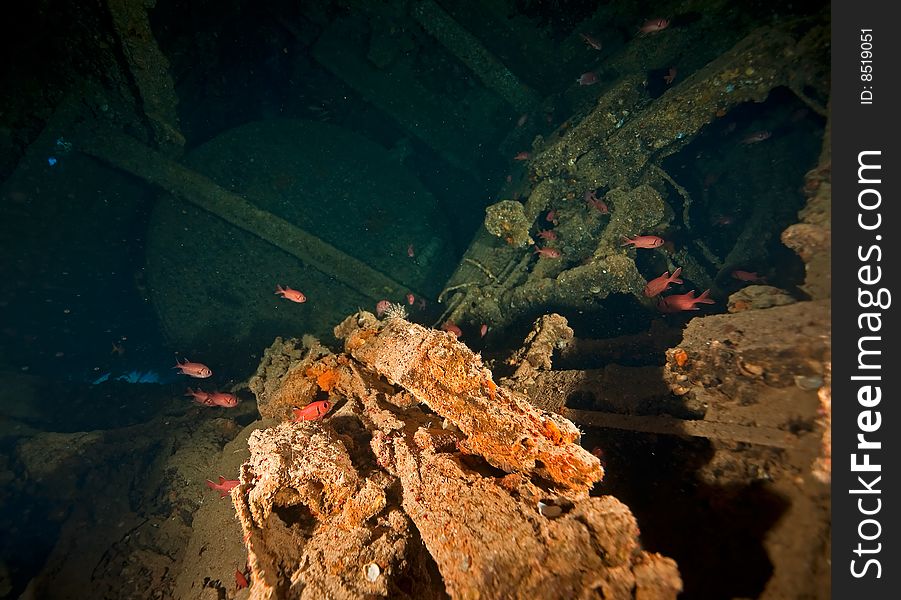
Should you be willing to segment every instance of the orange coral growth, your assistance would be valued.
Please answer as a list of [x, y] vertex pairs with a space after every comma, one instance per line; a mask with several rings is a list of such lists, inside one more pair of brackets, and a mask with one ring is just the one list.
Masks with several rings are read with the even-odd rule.
[[688, 355], [686, 351], [678, 347], [673, 353], [673, 357], [678, 367], [682, 367], [686, 364], [688, 359]]
[[561, 445], [567, 441], [563, 433], [557, 425], [552, 420], [545, 420], [542, 424], [544, 429], [544, 433], [549, 440], [555, 445]]
[[317, 384], [321, 390], [329, 392], [336, 383], [338, 379], [338, 371], [323, 363], [317, 363], [307, 369], [305, 374], [309, 377], [315, 377]]
[[368, 339], [369, 339], [379, 332], [377, 328], [373, 328], [371, 329], [362, 329], [355, 332], [352, 336], [347, 339], [346, 345], [348, 350], [352, 350], [357, 349], [365, 345]]
[[497, 385], [493, 381], [491, 377], [491, 373], [486, 369], [483, 375], [482, 382], [487, 389], [491, 400], [494, 401], [496, 396]]

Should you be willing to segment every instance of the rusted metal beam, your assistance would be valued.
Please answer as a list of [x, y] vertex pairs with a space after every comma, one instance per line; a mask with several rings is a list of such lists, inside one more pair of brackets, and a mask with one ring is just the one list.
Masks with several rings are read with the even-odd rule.
[[185, 140], [179, 129], [177, 110], [178, 100], [172, 79], [169, 75], [169, 63], [157, 44], [150, 25], [147, 11], [155, 5], [155, 0], [105, 0], [116, 37], [120, 46], [137, 99], [137, 104], [148, 124], [154, 141], [161, 150], [172, 155], [180, 155]]
[[411, 13], [418, 23], [449, 51], [472, 70], [488, 88], [496, 93], [520, 112], [530, 112], [541, 102], [539, 96], [515, 76], [499, 59], [480, 43], [478, 39], [463, 27], [432, 0], [423, 0], [412, 7]]
[[384, 274], [291, 223], [256, 206], [245, 199], [224, 189], [208, 178], [158, 153], [130, 137], [114, 130], [103, 129], [97, 131], [78, 147], [82, 152], [135, 176], [180, 198], [269, 243], [315, 269], [330, 276], [367, 297], [377, 301], [387, 297], [401, 297], [410, 292], [409, 286], [402, 285]]
[[793, 447], [795, 436], [788, 432], [768, 427], [752, 427], [728, 423], [713, 422], [702, 420], [686, 420], [664, 416], [642, 416], [570, 409], [565, 409], [564, 416], [577, 424], [584, 426], [619, 429], [637, 432], [708, 438], [715, 441], [738, 442], [781, 448]]

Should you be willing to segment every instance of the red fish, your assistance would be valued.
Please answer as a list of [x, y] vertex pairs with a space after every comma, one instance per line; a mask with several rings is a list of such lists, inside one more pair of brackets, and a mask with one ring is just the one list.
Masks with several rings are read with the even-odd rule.
[[227, 480], [222, 476], [220, 474], [218, 484], [210, 480], [206, 480], [206, 485], [212, 490], [220, 491], [220, 499], [228, 495], [229, 495], [230, 490], [241, 484], [239, 480]]
[[530, 159], [531, 157], [531, 153], [526, 151], [521, 151], [514, 156], [513, 159], [519, 161], [526, 161]]
[[332, 404], [326, 400], [313, 402], [304, 407], [299, 409], [297, 408], [293, 409], [294, 417], [294, 422], [309, 421], [319, 420], [325, 416], [331, 408]]
[[653, 19], [649, 19], [639, 28], [638, 33], [642, 35], [646, 35], [655, 34], [665, 29], [669, 26], [670, 22], [668, 19], [660, 18]]
[[559, 258], [563, 255], [559, 249], [549, 247], [545, 247], [539, 248], [536, 244], [534, 253], [539, 255], [539, 258], [549, 258], [554, 259]]
[[448, 321], [441, 325], [441, 330], [448, 332], [459, 338], [463, 335], [462, 331], [453, 321]]
[[412, 258], [415, 257], [415, 252], [413, 244], [409, 244], [407, 249], [407, 253], [408, 257]]
[[597, 198], [595, 190], [590, 190], [585, 192], [584, 197], [585, 200], [588, 205], [598, 210], [602, 214], [609, 214], [609, 208], [606, 204], [602, 199]]
[[275, 294], [296, 303], [302, 303], [306, 302], [306, 296], [301, 292], [290, 287], [286, 287], [282, 288], [280, 284], [277, 284]]
[[415, 297], [413, 293], [409, 293], [406, 295], [406, 299], [408, 303], [408, 305], [413, 305], [415, 301]]
[[667, 85], [671, 85], [675, 79], [677, 75], [677, 71], [675, 67], [670, 67], [667, 74], [663, 76], [663, 78]]
[[212, 403], [212, 405], [228, 408], [234, 407], [238, 404], [238, 400], [235, 394], [216, 391], [209, 394], [209, 399]]
[[487, 333], [488, 329], [488, 325], [483, 323], [480, 328], [480, 337], [484, 337]]
[[246, 588], [250, 585], [245, 575], [240, 570], [236, 569], [235, 573], [236, 589], [239, 590]]
[[732, 272], [731, 276], [736, 279], [743, 282], [760, 283], [765, 283], [766, 281], [764, 277], [759, 275], [755, 272], [749, 272], [741, 270], [736, 270]]
[[596, 84], [599, 80], [596, 73], [590, 71], [582, 74], [576, 81], [581, 86], [586, 86]]
[[644, 289], [645, 296], [650, 298], [658, 295], [667, 290], [670, 284], [674, 283], [679, 284], [683, 284], [682, 280], [678, 278], [681, 273], [682, 268], [678, 267], [670, 276], [668, 271], [663, 273], [662, 275], [648, 282]]
[[557, 240], [557, 234], [552, 230], [539, 230], [537, 236], [545, 240]]
[[188, 388], [185, 396], [193, 396], [195, 402], [205, 406], [218, 406], [228, 408], [235, 407], [238, 403], [238, 399], [234, 394], [221, 392], [217, 391], [210, 393], [199, 389], [195, 390]]
[[583, 39], [587, 46], [599, 51], [603, 48], [601, 42], [594, 37], [590, 35], [584, 33], [580, 33], [581, 38]]
[[187, 359], [183, 362], [178, 362], [177, 358], [177, 364], [172, 368], [180, 369], [180, 374], [184, 374], [196, 378], [209, 378], [212, 374], [211, 369], [205, 365], [201, 363], [192, 362]]
[[555, 226], [558, 222], [558, 221], [556, 217], [556, 211], [552, 208], [547, 214], [545, 218], [547, 222], [553, 223]]
[[696, 305], [700, 303], [707, 304], [713, 304], [716, 302], [709, 297], [709, 290], [705, 290], [701, 295], [696, 298], [694, 296], [694, 290], [684, 294], [677, 294], [658, 298], [657, 309], [665, 313], [672, 313], [690, 310], [700, 310]]
[[391, 302], [386, 299], [383, 299], [376, 304], [376, 314], [379, 318], [385, 313], [391, 304]]
[[625, 242], [622, 246], [632, 245], [636, 248], [655, 248], [663, 245], [664, 241], [663, 239], [657, 236], [649, 236], [637, 236], [633, 238], [624, 238]]
[[193, 397], [196, 403], [206, 405], [210, 405], [210, 393], [204, 391], [199, 389], [195, 390], [189, 387], [184, 395]]

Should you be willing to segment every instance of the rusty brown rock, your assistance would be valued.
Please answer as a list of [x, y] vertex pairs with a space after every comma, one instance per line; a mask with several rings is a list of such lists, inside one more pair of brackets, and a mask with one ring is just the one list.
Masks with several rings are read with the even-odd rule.
[[[251, 458], [242, 465], [241, 484], [231, 492], [248, 550], [252, 598], [360, 598], [372, 596], [389, 597], [432, 598], [436, 588], [431, 582], [424, 562], [416, 557], [415, 537], [408, 518], [395, 507], [389, 507], [385, 491], [391, 481], [384, 473], [375, 472], [364, 478], [355, 468], [343, 442], [333, 429], [316, 422], [287, 423], [254, 432], [248, 442]], [[397, 577], [417, 577], [413, 595], [400, 594], [397, 590]], [[359, 566], [373, 562], [380, 565], [381, 574], [373, 580], [366, 577]]]
[[251, 579], [249, 598], [473, 598], [526, 597], [540, 600], [556, 598], [675, 598], [683, 586], [674, 562], [641, 550], [637, 524], [628, 508], [613, 497], [589, 497], [587, 488], [603, 474], [598, 460], [575, 444], [579, 431], [563, 417], [534, 409], [522, 396], [494, 384], [479, 357], [446, 332], [430, 330], [396, 318], [383, 323], [364, 313], [349, 318], [338, 328], [351, 355], [330, 355], [311, 362], [301, 352], [295, 364], [273, 372], [276, 380], [258, 382], [257, 389], [273, 398], [285, 393], [278, 385], [296, 388], [298, 379], [308, 379], [337, 402], [334, 410], [319, 422], [289, 422], [253, 432], [248, 441], [250, 457], [241, 467], [241, 484], [231, 492], [247, 547]]
[[280, 337], [266, 350], [256, 372], [249, 381], [249, 387], [256, 397], [258, 409], [262, 417], [283, 419], [291, 416], [291, 407], [301, 407], [313, 400], [316, 392], [316, 384], [314, 379], [306, 375], [306, 370], [319, 358], [328, 354], [328, 350], [312, 337], [306, 337], [300, 342], [294, 339], [284, 340]]
[[715, 420], [742, 423], [746, 418], [741, 415], [750, 409], [756, 414], [751, 425], [785, 427], [785, 422], [765, 422], [757, 410], [746, 408], [760, 403], [775, 402], [773, 410], [763, 414], [781, 415], [798, 413], [805, 406], [816, 404], [816, 392], [801, 390], [795, 383], [796, 376], [823, 377], [825, 365], [830, 359], [830, 305], [828, 301], [798, 303], [761, 310], [750, 310], [731, 314], [713, 315], [690, 321], [684, 332], [684, 337], [680, 347], [688, 356], [679, 367], [674, 351], [668, 354], [663, 377], [673, 389], [680, 388], [689, 404], [694, 401], [708, 405], [721, 414]]
[[[404, 508], [418, 528], [429, 551], [435, 558], [451, 597], [465, 599], [512, 597], [525, 598], [595, 598], [600, 591], [615, 591], [610, 598], [631, 598], [642, 568], [637, 525], [629, 510], [613, 497], [591, 497], [571, 502], [525, 484], [513, 495], [497, 485], [494, 479], [472, 471], [451, 454], [419, 453], [402, 443], [394, 442], [394, 449], [404, 493]], [[682, 586], [675, 565], [671, 563], [666, 577], [646, 577], [659, 583], [661, 588], [647, 598], [674, 598]], [[549, 518], [539, 511], [539, 502], [557, 502], [561, 508], [559, 517]], [[613, 585], [617, 578], [622, 580], [623, 585]], [[633, 573], [633, 563], [638, 563], [638, 571]], [[612, 572], [619, 576], [611, 581]]]
[[781, 306], [797, 302], [797, 300], [785, 291], [775, 287], [766, 285], [752, 285], [741, 289], [729, 296], [727, 305], [727, 309], [729, 313], [740, 312], [745, 310], [769, 308], [775, 306]]
[[528, 383], [541, 371], [548, 371], [552, 367], [551, 358], [555, 350], [560, 350], [566, 347], [573, 338], [573, 331], [568, 325], [566, 318], [555, 313], [540, 317], [534, 324], [532, 329], [525, 339], [522, 347], [507, 360], [507, 364], [517, 367], [510, 379], [523, 384]]
[[598, 459], [575, 443], [580, 434], [574, 425], [561, 417], [537, 410], [522, 396], [493, 382], [491, 374], [474, 353], [448, 333], [429, 329], [395, 318], [381, 328], [367, 327], [352, 330], [344, 341], [347, 351], [362, 364], [408, 391], [421, 402], [456, 425], [467, 438], [459, 444], [463, 451], [482, 456], [491, 464], [505, 471], [534, 472], [556, 484], [578, 491], [587, 492], [591, 485], [604, 476]]
[[335, 409], [318, 422], [287, 422], [253, 432], [248, 441], [250, 456], [241, 467], [241, 483], [231, 494], [247, 547], [251, 574], [250, 599], [296, 598], [538, 598], [676, 598], [682, 584], [674, 562], [641, 550], [638, 526], [628, 508], [613, 497], [589, 497], [587, 488], [603, 474], [598, 460], [574, 443], [580, 433], [567, 419], [532, 408], [524, 397], [494, 383], [479, 357], [450, 335], [396, 319], [381, 322], [364, 312], [339, 325], [350, 355], [327, 355], [312, 362], [300, 352], [294, 365], [269, 371], [276, 380], [260, 380], [255, 388], [275, 398], [304, 378], [335, 401]]

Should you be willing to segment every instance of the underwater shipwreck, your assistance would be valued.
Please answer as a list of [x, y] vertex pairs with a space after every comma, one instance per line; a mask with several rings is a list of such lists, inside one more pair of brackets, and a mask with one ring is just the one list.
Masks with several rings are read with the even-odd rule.
[[[7, 144], [22, 150], [2, 184], [5, 241], [40, 222], [77, 221], [100, 266], [117, 259], [98, 209], [79, 202], [81, 190], [108, 189], [104, 208], [142, 225], [142, 269], [133, 282], [171, 347], [213, 366], [211, 381], [224, 372], [245, 373], [217, 383], [234, 401], [217, 404], [205, 391], [163, 383], [135, 371], [117, 379], [102, 370], [70, 389], [18, 368], [9, 349], [0, 358], [4, 379], [4, 527], [10, 534], [0, 571], [0, 595], [25, 598], [325, 599], [828, 598], [830, 594], [830, 271], [829, 6], [810, 5], [773, 15], [720, 3], [671, 2], [646, 15], [630, 4], [495, 2], [275, 3], [264, 16], [260, 36], [239, 43], [243, 8], [233, 3], [215, 17], [175, 2], [107, 2], [72, 19], [98, 36], [75, 56], [84, 74], [59, 91], [33, 135]], [[10, 558], [39, 520], [54, 523], [30, 572]], [[275, 73], [289, 73], [273, 95], [292, 98], [273, 108], [253, 87]], [[54, 206], [24, 203], [40, 194], [74, 199]], [[38, 499], [23, 517], [7, 516], [25, 495]], [[226, 61], [248, 66], [243, 89]], [[40, 410], [65, 415], [41, 427]], [[6, 265], [8, 279], [34, 266]]]

